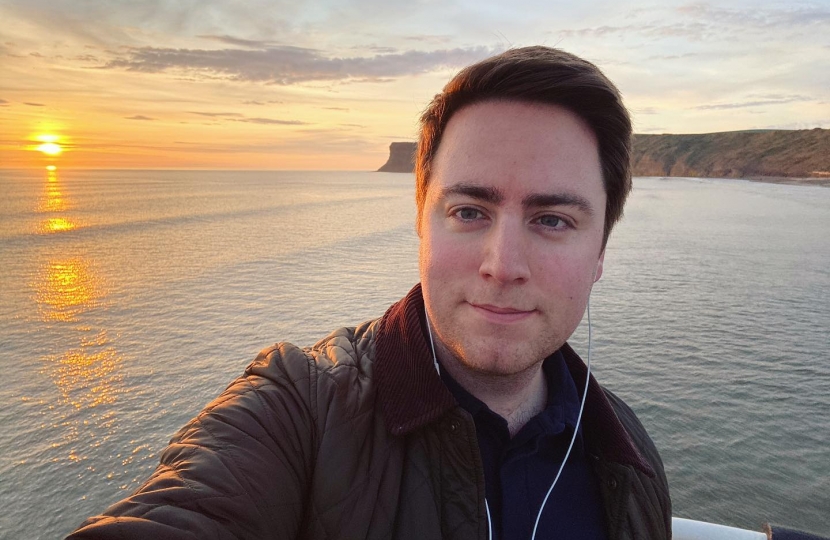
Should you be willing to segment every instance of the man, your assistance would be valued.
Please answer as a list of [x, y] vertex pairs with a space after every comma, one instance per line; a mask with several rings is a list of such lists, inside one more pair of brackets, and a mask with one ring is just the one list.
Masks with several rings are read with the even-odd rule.
[[[437, 95], [422, 116], [416, 171], [421, 283], [379, 319], [337, 331], [307, 350], [283, 342], [262, 352], [241, 377], [171, 440], [154, 475], [131, 496], [84, 523], [72, 538], [459, 538], [563, 538], [658, 539], [671, 537], [671, 509], [667, 483], [657, 450], [630, 408], [588, 376], [586, 367], [566, 342], [583, 316], [593, 283], [601, 277], [605, 245], [630, 189], [630, 121], [616, 89], [593, 64], [555, 49], [532, 47], [509, 51], [464, 69]], [[585, 387], [584, 413], [579, 412]]]

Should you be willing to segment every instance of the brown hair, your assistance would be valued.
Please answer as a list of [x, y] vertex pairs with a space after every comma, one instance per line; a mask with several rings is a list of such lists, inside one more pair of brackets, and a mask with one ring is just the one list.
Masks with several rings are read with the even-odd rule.
[[556, 105], [569, 109], [589, 125], [597, 140], [600, 160], [607, 199], [604, 224], [604, 246], [615, 223], [621, 218], [625, 201], [631, 189], [630, 155], [631, 151], [631, 122], [618, 90], [595, 65], [574, 55], [557, 49], [541, 46], [533, 46], [509, 50], [467, 67], [458, 73], [431, 102], [421, 116], [419, 141], [416, 156], [416, 198], [419, 228], [433, 161], [445, 129], [451, 117], [463, 107], [488, 100], [505, 100]]

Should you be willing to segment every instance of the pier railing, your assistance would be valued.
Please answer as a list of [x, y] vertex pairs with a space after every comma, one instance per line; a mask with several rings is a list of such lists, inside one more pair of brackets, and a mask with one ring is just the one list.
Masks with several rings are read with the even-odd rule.
[[710, 523], [675, 517], [672, 517], [672, 536], [673, 540], [768, 540], [767, 533], [753, 531]]

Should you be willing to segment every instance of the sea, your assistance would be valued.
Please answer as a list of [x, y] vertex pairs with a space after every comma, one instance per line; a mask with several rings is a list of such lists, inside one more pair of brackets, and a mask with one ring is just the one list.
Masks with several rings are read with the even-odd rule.
[[[379, 316], [418, 281], [413, 175], [369, 172], [99, 171], [57, 170], [0, 171], [0, 534], [3, 539], [58, 538], [138, 487], [152, 473], [169, 438], [239, 375], [260, 350], [280, 340], [309, 346], [332, 330]], [[625, 216], [609, 239], [603, 276], [592, 292], [593, 370], [600, 381], [632, 405], [660, 450], [670, 483], [674, 515], [757, 530], [767, 521], [829, 535], [830, 527], [830, 188], [720, 179], [636, 178]], [[586, 353], [587, 333], [584, 322], [569, 341], [579, 353]]]

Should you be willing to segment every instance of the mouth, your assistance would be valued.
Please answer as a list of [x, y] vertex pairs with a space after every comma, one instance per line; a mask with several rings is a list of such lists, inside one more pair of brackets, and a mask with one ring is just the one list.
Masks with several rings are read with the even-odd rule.
[[499, 324], [507, 324], [521, 321], [533, 315], [537, 310], [527, 310], [506, 306], [499, 306], [487, 304], [482, 304], [470, 303], [471, 307], [486, 320]]

